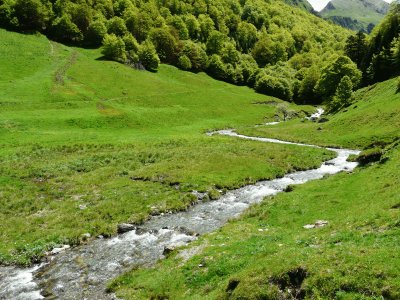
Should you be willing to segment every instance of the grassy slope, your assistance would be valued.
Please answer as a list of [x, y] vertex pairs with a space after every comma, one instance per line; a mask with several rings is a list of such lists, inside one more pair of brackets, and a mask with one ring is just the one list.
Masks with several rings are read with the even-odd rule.
[[[257, 101], [264, 101], [269, 98], [258, 94], [245, 87], [237, 87], [213, 80], [203, 74], [186, 73], [169, 66], [162, 66], [157, 74], [135, 71], [117, 63], [102, 61], [98, 50], [73, 49], [49, 41], [43, 37], [22, 35], [0, 30], [0, 108], [0, 217], [2, 221], [0, 235], [0, 263], [26, 263], [41, 256], [46, 249], [59, 243], [78, 243], [83, 233], [98, 234], [114, 234], [118, 222], [140, 222], [152, 213], [184, 208], [194, 200], [190, 192], [194, 189], [204, 191], [219, 188], [232, 188], [261, 179], [275, 177], [295, 169], [311, 168], [331, 156], [327, 151], [280, 145], [267, 145], [249, 141], [245, 142], [223, 137], [208, 137], [203, 134], [207, 129], [228, 127], [247, 126], [271, 118], [276, 110], [273, 106], [251, 104]], [[144, 180], [131, 180], [139, 176]], [[302, 107], [308, 111], [314, 108]]]
[[[292, 139], [301, 132], [299, 140], [356, 147], [363, 147], [378, 141], [388, 142], [397, 137], [397, 142], [388, 146], [386, 154], [387, 161], [356, 169], [353, 174], [340, 174], [296, 187], [293, 192], [280, 194], [252, 208], [238, 220], [232, 221], [218, 232], [203, 237], [191, 247], [206, 247], [186, 262], [174, 253], [167, 259], [158, 263], [154, 268], [133, 271], [122, 276], [111, 284], [111, 289], [117, 291], [117, 295], [125, 299], [169, 298], [174, 299], [290, 299], [304, 296], [309, 299], [400, 299], [400, 283], [398, 279], [400, 272], [400, 219], [398, 189], [400, 183], [399, 106], [400, 97], [395, 92], [393, 80], [378, 84], [374, 89], [359, 91], [357, 106], [330, 118], [330, 122], [323, 124], [302, 123], [294, 121], [267, 131], [259, 129], [254, 132]], [[329, 221], [328, 227], [308, 230], [302, 227], [321, 219]], [[323, 126], [323, 131], [316, 131], [317, 126]]]
[[297, 141], [314, 143], [327, 146], [334, 146], [356, 148], [364, 148], [369, 147], [375, 144], [387, 144], [400, 137], [400, 93], [396, 93], [397, 85], [397, 80], [393, 79], [388, 81], [365, 88], [360, 90], [355, 93], [356, 102], [348, 108], [338, 114], [331, 116], [327, 116], [330, 122], [324, 123], [317, 123], [306, 121], [295, 120], [276, 126], [268, 126], [253, 128], [242, 128], [240, 132], [246, 134], [258, 136], [279, 137], [283, 139]]

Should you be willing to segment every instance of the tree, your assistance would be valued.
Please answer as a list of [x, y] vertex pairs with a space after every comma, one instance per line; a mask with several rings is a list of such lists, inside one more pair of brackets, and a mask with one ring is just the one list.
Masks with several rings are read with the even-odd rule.
[[188, 30], [190, 39], [197, 40], [200, 36], [200, 30], [201, 32], [200, 24], [196, 18], [196, 17], [190, 14], [188, 15], [186, 15], [184, 19], [186, 26]]
[[285, 79], [272, 76], [264, 73], [260, 73], [257, 77], [256, 81], [255, 86], [256, 91], [285, 100], [291, 100], [293, 95], [290, 86], [289, 82]]
[[171, 33], [168, 27], [158, 28], [152, 29], [149, 36], [151, 41], [155, 48], [161, 61], [171, 63], [175, 63], [178, 55], [178, 41]]
[[136, 39], [140, 42], [144, 41], [147, 37], [152, 27], [152, 20], [149, 14], [145, 12], [140, 13], [138, 12], [131, 12], [125, 17], [125, 21], [127, 29], [131, 32]]
[[356, 63], [358, 68], [361, 68], [363, 60], [364, 60], [366, 54], [367, 48], [366, 35], [361, 31], [360, 31], [355, 35], [349, 36], [346, 42], [345, 48], [345, 52], [348, 57], [354, 62]]
[[120, 37], [118, 37], [114, 34], [106, 34], [103, 40], [102, 54], [107, 58], [111, 60], [113, 60], [121, 62], [125, 62], [127, 57], [126, 58], [125, 45], [123, 39]]
[[187, 56], [190, 60], [192, 65], [192, 70], [197, 71], [199, 71], [206, 70], [208, 66], [208, 57], [204, 48], [204, 45], [199, 43], [195, 43], [191, 41], [185, 41], [183, 46], [182, 53], [182, 54]]
[[225, 66], [220, 56], [216, 54], [215, 54], [211, 56], [209, 60], [208, 72], [209, 72], [211, 76], [218, 79], [225, 80], [227, 76], [226, 75]]
[[352, 82], [354, 87], [357, 87], [360, 82], [362, 74], [357, 68], [356, 64], [352, 60], [346, 56], [338, 56], [334, 61], [323, 68], [321, 72], [321, 76], [318, 82], [316, 87], [316, 91], [320, 96], [329, 98], [334, 95], [341, 80], [344, 76], [348, 76]]
[[200, 40], [204, 42], [206, 42], [209, 37], [209, 36], [211, 33], [215, 28], [214, 22], [213, 21], [209, 16], [204, 14], [200, 14], [198, 17], [198, 19], [200, 26]]
[[238, 64], [240, 57], [240, 55], [236, 48], [233, 44], [228, 42], [229, 43], [225, 43], [224, 47], [221, 52], [221, 57], [224, 62], [224, 63], [228, 63], [236, 65], [237, 62]]
[[283, 119], [283, 121], [286, 121], [290, 119], [294, 116], [296, 112], [292, 109], [290, 109], [290, 107], [288, 103], [281, 103], [277, 105], [276, 111], [277, 115]]
[[284, 45], [281, 43], [272, 41], [270, 37], [265, 36], [257, 42], [252, 50], [252, 54], [255, 59], [261, 68], [268, 64], [275, 64], [279, 61], [286, 61], [288, 57], [287, 56], [287, 52]]
[[110, 34], [114, 34], [117, 36], [122, 37], [128, 32], [127, 28], [123, 19], [119, 17], [113, 17], [113, 18], [109, 20], [107, 26], [109, 35]]
[[192, 66], [190, 59], [185, 55], [183, 55], [179, 57], [178, 62], [178, 67], [184, 70], [189, 70], [193, 67]]
[[160, 60], [157, 54], [156, 50], [154, 46], [151, 42], [147, 40], [142, 44], [139, 48], [138, 54], [139, 60], [146, 69], [152, 72], [156, 72], [159, 66]]
[[309, 103], [313, 103], [316, 101], [315, 88], [320, 77], [320, 72], [319, 67], [315, 65], [308, 69], [307, 69], [306, 73], [300, 85], [298, 99], [304, 104]]
[[238, 43], [239, 49], [241, 49], [244, 53], [248, 53], [250, 49], [252, 49], [254, 45], [257, 41], [257, 28], [252, 24], [245, 22], [241, 22], [238, 27], [236, 40]]
[[207, 52], [209, 55], [216, 54], [220, 54], [224, 46], [224, 44], [226, 40], [226, 36], [220, 32], [215, 30], [210, 34], [206, 44]]
[[99, 20], [96, 20], [89, 25], [86, 35], [86, 41], [91, 45], [96, 46], [101, 45], [102, 42], [104, 37], [107, 33], [107, 29], [103, 21]]
[[14, 16], [18, 19], [18, 24], [21, 29], [26, 30], [40, 30], [46, 29], [48, 23], [52, 15], [51, 2], [45, 2], [45, 4], [39, 0], [16, 0], [16, 1], [13, 7], [14, 12]]
[[394, 39], [392, 43], [391, 44], [391, 54], [393, 62], [393, 65], [396, 70], [399, 70], [400, 68], [400, 37], [395, 39]]
[[81, 31], [79, 29], [71, 20], [68, 15], [63, 15], [60, 17], [55, 19], [52, 24], [51, 33], [54, 39], [64, 42], [79, 42], [83, 40], [83, 35]]
[[137, 53], [139, 49], [139, 45], [137, 41], [133, 36], [131, 33], [127, 33], [123, 38], [123, 39], [125, 46], [125, 50], [128, 52], [132, 53]]
[[329, 104], [329, 109], [330, 111], [334, 111], [339, 109], [342, 107], [350, 105], [353, 89], [353, 85], [351, 80], [349, 76], [344, 76], [341, 80], [337, 88], [335, 95]]
[[175, 28], [181, 40], [185, 40], [189, 39], [189, 32], [187, 28], [185, 23], [180, 16], [174, 15], [176, 16], [172, 16], [167, 19], [167, 23]]

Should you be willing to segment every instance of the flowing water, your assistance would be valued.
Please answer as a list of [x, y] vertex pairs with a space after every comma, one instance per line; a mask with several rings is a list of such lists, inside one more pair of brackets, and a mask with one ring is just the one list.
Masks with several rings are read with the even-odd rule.
[[[0, 267], [0, 299], [26, 299], [33, 300], [46, 298], [61, 299], [115, 299], [114, 296], [105, 292], [107, 281], [136, 266], [150, 266], [163, 257], [166, 250], [185, 245], [196, 239], [198, 234], [203, 234], [211, 232], [223, 226], [229, 219], [237, 217], [252, 204], [260, 202], [264, 197], [276, 194], [283, 191], [289, 185], [303, 184], [308, 181], [322, 178], [324, 175], [353, 170], [358, 164], [346, 160], [352, 154], [358, 155], [360, 151], [341, 149], [326, 148], [337, 153], [337, 157], [324, 163], [317, 169], [288, 174], [282, 178], [261, 182], [228, 192], [217, 201], [201, 202], [185, 211], [173, 214], [167, 214], [153, 217], [142, 226], [134, 230], [109, 239], [98, 239], [87, 244], [74, 248], [68, 249], [48, 258], [48, 262], [28, 269], [24, 269], [13, 267]], [[231, 130], [221, 130], [208, 135], [218, 134], [264, 142], [296, 145], [310, 147], [318, 147], [313, 145], [293, 143], [274, 139], [251, 137], [238, 134]]]

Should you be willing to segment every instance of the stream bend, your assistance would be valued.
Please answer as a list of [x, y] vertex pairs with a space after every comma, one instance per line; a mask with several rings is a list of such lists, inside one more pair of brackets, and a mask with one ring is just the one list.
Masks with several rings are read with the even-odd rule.
[[[326, 148], [337, 153], [337, 157], [324, 163], [316, 169], [291, 173], [286, 175], [282, 178], [260, 182], [227, 192], [219, 200], [208, 202], [201, 202], [185, 211], [176, 213], [153, 217], [142, 226], [132, 231], [114, 237], [110, 239], [98, 239], [88, 244], [67, 250], [48, 258], [49, 262], [26, 269], [14, 267], [0, 267], [0, 299], [27, 299], [31, 300], [42, 299], [47, 296], [59, 299], [115, 299], [113, 295], [107, 294], [105, 290], [107, 282], [112, 279], [135, 266], [150, 266], [163, 257], [166, 250], [185, 245], [196, 239], [198, 234], [205, 234], [216, 230], [224, 225], [230, 219], [238, 216], [251, 205], [262, 201], [264, 197], [276, 194], [285, 190], [288, 185], [296, 185], [319, 179], [328, 174], [333, 174], [343, 171], [351, 171], [357, 166], [357, 162], [347, 162], [349, 155], [357, 155], [361, 152], [355, 150]], [[247, 136], [238, 134], [233, 130], [222, 130], [207, 134], [212, 136], [217, 134], [263, 142], [322, 148], [314, 145], [289, 142], [273, 139]]]

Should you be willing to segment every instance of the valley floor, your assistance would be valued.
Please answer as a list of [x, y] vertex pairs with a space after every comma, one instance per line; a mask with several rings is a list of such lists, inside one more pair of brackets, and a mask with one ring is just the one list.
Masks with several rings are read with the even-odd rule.
[[[350, 174], [344, 173], [296, 187], [252, 207], [241, 218], [233, 220], [216, 232], [206, 235], [187, 247], [197, 255], [183, 261], [175, 250], [153, 268], [133, 270], [110, 283], [110, 290], [125, 299], [351, 299], [400, 299], [400, 266], [399, 255], [400, 219], [398, 189], [400, 178], [400, 94], [396, 94], [396, 82], [392, 80], [356, 92], [357, 101], [348, 109], [328, 118], [325, 123], [295, 120], [271, 126], [253, 126], [274, 120], [280, 100], [258, 94], [245, 87], [237, 87], [213, 80], [205, 75], [184, 72], [163, 65], [158, 73], [140, 72], [116, 63], [102, 61], [99, 51], [69, 48], [49, 41], [42, 36], [24, 36], [24, 43], [20, 43], [21, 35], [0, 30], [0, 63], [5, 71], [0, 73], [0, 215], [2, 229], [0, 233], [0, 263], [28, 265], [41, 259], [46, 251], [66, 243], [75, 245], [100, 235], [109, 236], [116, 233], [117, 224], [124, 222], [140, 223], [153, 214], [184, 209], [197, 200], [192, 191], [206, 192], [210, 199], [218, 198], [220, 193], [265, 179], [280, 177], [289, 172], [314, 168], [335, 155], [330, 150], [260, 143], [219, 136], [208, 137], [204, 133], [212, 129], [235, 128], [241, 133], [330, 146], [365, 149], [378, 149], [384, 154], [379, 161], [360, 167]], [[291, 105], [300, 116], [315, 111], [313, 107]], [[329, 221], [326, 227], [307, 229], [303, 227], [319, 220]]]

